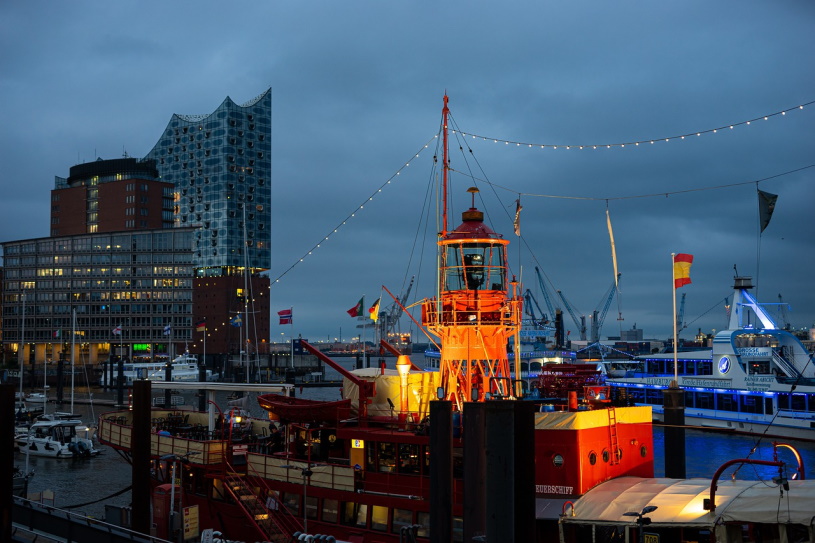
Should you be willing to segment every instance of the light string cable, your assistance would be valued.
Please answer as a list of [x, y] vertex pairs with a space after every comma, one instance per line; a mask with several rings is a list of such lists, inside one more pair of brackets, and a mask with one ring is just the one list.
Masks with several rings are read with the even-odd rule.
[[271, 280], [269, 288], [280, 281], [286, 275], [298, 265], [304, 261], [307, 257], [312, 255], [314, 251], [322, 246], [323, 242], [328, 241], [333, 234], [337, 233], [339, 229], [346, 225], [351, 218], [355, 217], [357, 212], [361, 211], [364, 207], [366, 203], [372, 201], [384, 188], [401, 175], [402, 171], [409, 167], [414, 160], [420, 157], [423, 150], [428, 148], [431, 142], [439, 136], [435, 134], [419, 150], [383, 183], [361, 204], [327, 234], [296, 261], [273, 280]]
[[[468, 168], [469, 174], [450, 167], [450, 170], [469, 177], [477, 187], [480, 181], [490, 186], [497, 201], [502, 203], [502, 207], [507, 218], [512, 222], [513, 218], [508, 210], [508, 206], [503, 204], [503, 201], [497, 193], [496, 188], [500, 188], [510, 192], [519, 199], [523, 195], [549, 197], [556, 198], [556, 196], [542, 195], [537, 195], [519, 192], [492, 182], [488, 179], [484, 170], [474, 153], [468, 142], [466, 137], [458, 138], [464, 135], [460, 130], [452, 130], [453, 135], [459, 143], [459, 149], [462, 154], [463, 159]], [[552, 290], [557, 290], [552, 280], [544, 270], [544, 266], [540, 261], [525, 236], [521, 234], [519, 237], [521, 244], [526, 248], [545, 281], [549, 284]], [[467, 160], [467, 154], [470, 155], [480, 171], [483, 178], [476, 177], [472, 172]], [[495, 229], [489, 212], [481, 194], [479, 192], [479, 197], [486, 214], [487, 218], [494, 230]], [[450, 122], [451, 126], [458, 126], [450, 112]], [[468, 153], [463, 152], [465, 146]], [[511, 272], [511, 264], [508, 263], [509, 268]]]
[[[602, 196], [598, 197], [586, 196], [568, 196], [539, 193], [521, 192], [505, 186], [493, 184], [498, 188], [519, 196], [573, 200], [600, 201], [606, 201], [649, 198], [656, 197], [667, 197], [672, 195], [703, 191], [714, 190], [759, 183], [795, 173], [815, 167], [815, 164], [811, 164], [755, 180], [743, 181], [720, 185], [654, 193], [626, 196]], [[490, 183], [488, 180], [482, 179], [480, 180], [486, 183]]]
[[700, 137], [704, 134], [714, 134], [724, 130], [731, 130], [737, 127], [750, 125], [754, 122], [762, 120], [767, 121], [772, 117], [783, 116], [790, 112], [803, 110], [807, 106], [815, 104], [815, 99], [800, 105], [747, 120], [721, 126], [684, 134], [626, 142], [583, 144], [548, 144], [524, 142], [485, 136], [462, 131], [461, 135], [481, 140], [508, 145], [523, 146], [530, 148], [560, 150], [582, 149], [622, 148], [644, 144], [666, 143], [674, 140], [682, 140], [692, 137]]

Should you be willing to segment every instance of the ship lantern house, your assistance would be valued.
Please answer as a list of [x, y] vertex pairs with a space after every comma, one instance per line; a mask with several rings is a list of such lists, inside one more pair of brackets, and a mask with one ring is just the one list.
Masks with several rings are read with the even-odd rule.
[[518, 282], [508, 280], [506, 247], [510, 243], [483, 223], [484, 213], [475, 207], [476, 188], [470, 188], [472, 207], [462, 213], [462, 224], [450, 232], [442, 231], [439, 241], [439, 293], [437, 297], [426, 300], [423, 307], [423, 321], [430, 332], [439, 337], [442, 346], [440, 366], [441, 376], [438, 398], [453, 401], [454, 409], [461, 410], [465, 401], [484, 401], [491, 398], [506, 398], [514, 396], [507, 350], [507, 339], [517, 332], [521, 321], [522, 299], [518, 294]]

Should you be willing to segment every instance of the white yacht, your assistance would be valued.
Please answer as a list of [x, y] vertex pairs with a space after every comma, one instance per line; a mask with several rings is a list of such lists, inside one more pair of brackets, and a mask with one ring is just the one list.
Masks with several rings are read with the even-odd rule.
[[[711, 350], [677, 353], [678, 385], [684, 390], [685, 424], [751, 434], [815, 441], [815, 363], [813, 355], [793, 333], [776, 325], [770, 315], [748, 292], [752, 287], [750, 277], [736, 277], [728, 328], [715, 334]], [[674, 377], [674, 354], [666, 354], [638, 356], [639, 367], [607, 378], [606, 384], [612, 386], [613, 398], [635, 404], [651, 406], [656, 420], [663, 420], [663, 390], [669, 387]]]

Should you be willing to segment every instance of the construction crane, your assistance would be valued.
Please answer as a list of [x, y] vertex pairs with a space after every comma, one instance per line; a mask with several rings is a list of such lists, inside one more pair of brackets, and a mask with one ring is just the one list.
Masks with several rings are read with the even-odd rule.
[[594, 344], [600, 341], [600, 333], [610, 305], [615, 295], [618, 291], [618, 285], [621, 274], [618, 274], [617, 281], [613, 282], [604, 297], [605, 303], [602, 309], [600, 310], [595, 309], [593, 313], [591, 336], [591, 340]]
[[676, 325], [677, 331], [681, 331], [685, 328], [684, 321], [684, 317], [685, 301], [686, 293], [682, 293], [680, 307], [676, 317]]
[[571, 305], [560, 290], [558, 290], [557, 293], [563, 303], [564, 306], [570, 315], [575, 324], [579, 332], [580, 340], [586, 340], [586, 331], [585, 316], [581, 316], [579, 320], [577, 316]]

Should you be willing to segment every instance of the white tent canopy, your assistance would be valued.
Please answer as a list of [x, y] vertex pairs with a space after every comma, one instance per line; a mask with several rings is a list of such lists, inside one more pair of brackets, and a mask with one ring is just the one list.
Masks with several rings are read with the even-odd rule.
[[567, 509], [566, 515], [561, 518], [561, 523], [616, 525], [630, 525], [635, 522], [635, 517], [622, 515], [627, 512], [641, 512], [646, 506], [657, 506], [655, 510], [646, 515], [651, 521], [651, 526], [712, 528], [724, 523], [799, 524], [811, 527], [815, 521], [815, 481], [805, 480], [789, 480], [789, 490], [784, 490], [778, 485], [770, 481], [719, 480], [715, 496], [716, 511], [712, 512], [703, 509], [703, 500], [710, 497], [710, 479], [681, 479], [622, 477], [598, 485], [576, 501], [571, 511]]

